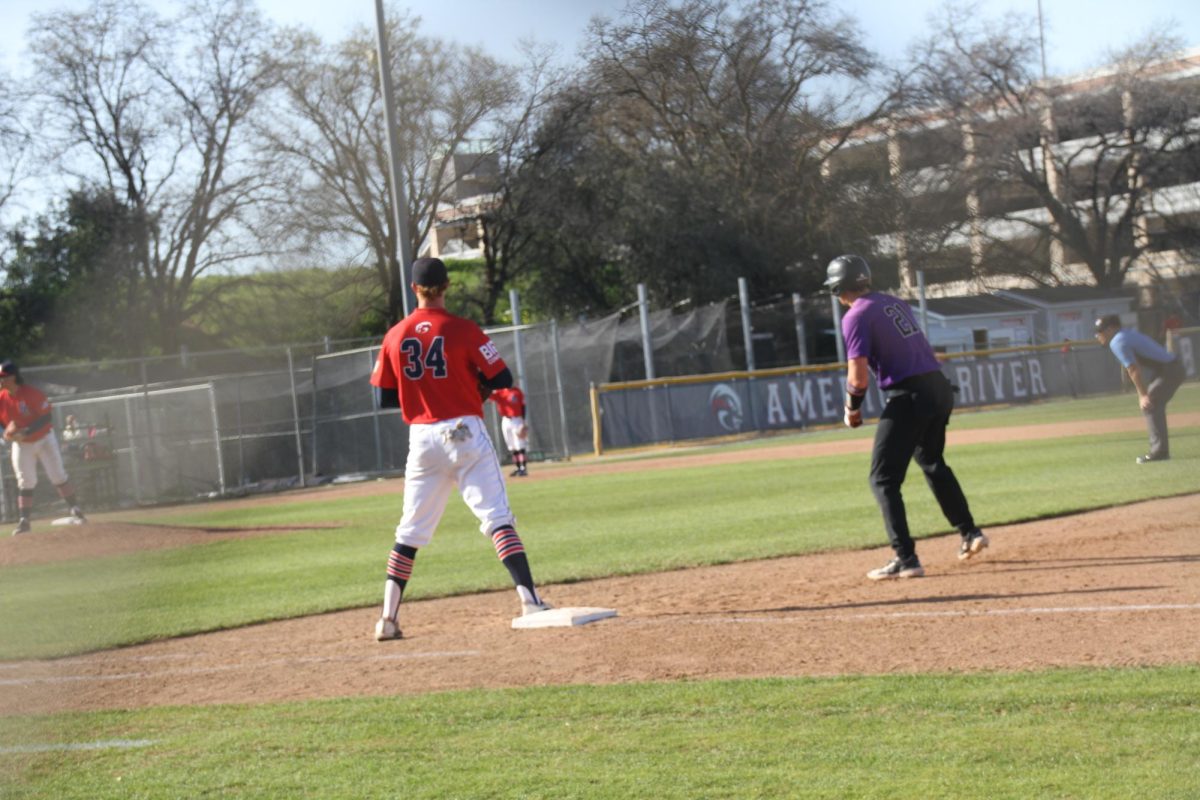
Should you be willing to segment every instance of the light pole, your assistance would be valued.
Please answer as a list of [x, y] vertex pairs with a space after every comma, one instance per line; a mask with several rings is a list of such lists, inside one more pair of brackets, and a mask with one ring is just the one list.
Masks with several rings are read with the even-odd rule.
[[407, 202], [400, 173], [399, 161], [400, 155], [390, 61], [382, 0], [375, 0], [380, 74], [388, 148], [389, 182], [397, 243], [398, 277], [403, 290], [403, 315], [407, 316], [416, 304], [409, 278], [412, 260], [411, 245], [408, 239], [408, 225]]

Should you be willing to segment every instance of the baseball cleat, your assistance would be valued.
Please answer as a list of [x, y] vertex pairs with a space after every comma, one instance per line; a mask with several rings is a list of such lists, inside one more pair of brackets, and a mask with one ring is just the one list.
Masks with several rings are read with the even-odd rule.
[[902, 578], [912, 578], [924, 576], [924, 570], [916, 556], [912, 556], [908, 559], [895, 558], [882, 567], [866, 573], [868, 578], [875, 581]]
[[1170, 456], [1150, 454], [1147, 454], [1136, 457], [1136, 464], [1144, 464], [1153, 462], [1168, 461]]
[[85, 524], [87, 520], [82, 510], [77, 507], [71, 509], [69, 516], [74, 520], [76, 524]]
[[552, 610], [554, 606], [544, 601], [537, 603], [522, 603], [522, 616], [526, 616], [544, 611]]
[[29, 520], [26, 518], [21, 518], [18, 523], [17, 527], [13, 530], [12, 535], [15, 536], [31, 532], [31, 526]]
[[380, 642], [391, 640], [403, 639], [402, 633], [395, 621], [386, 618], [382, 618], [376, 623], [374, 635], [376, 640]]
[[980, 529], [976, 528], [964, 535], [962, 541], [958, 555], [958, 560], [967, 560], [978, 554], [989, 545], [989, 541], [987, 537]]

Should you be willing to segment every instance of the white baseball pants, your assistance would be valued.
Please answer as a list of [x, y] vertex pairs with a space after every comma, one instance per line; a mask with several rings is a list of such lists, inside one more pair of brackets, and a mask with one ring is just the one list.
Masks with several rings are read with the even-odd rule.
[[501, 429], [508, 451], [528, 450], [528, 435], [521, 435], [521, 430], [526, 427], [524, 417], [501, 417]]
[[58, 486], [67, 482], [68, 476], [64, 467], [58, 441], [54, 432], [50, 431], [47, 435], [35, 442], [13, 442], [11, 446], [11, 461], [17, 481], [18, 490], [31, 490], [36, 488], [38, 481], [37, 466], [40, 462], [52, 484]]
[[481, 534], [489, 535], [501, 525], [515, 525], [515, 519], [509, 504], [498, 458], [480, 417], [468, 416], [447, 421], [410, 425], [410, 439], [405, 475], [403, 516], [395, 531], [397, 543], [419, 548], [429, 543], [444, 512], [452, 489], [457, 485], [462, 499], [479, 521]]

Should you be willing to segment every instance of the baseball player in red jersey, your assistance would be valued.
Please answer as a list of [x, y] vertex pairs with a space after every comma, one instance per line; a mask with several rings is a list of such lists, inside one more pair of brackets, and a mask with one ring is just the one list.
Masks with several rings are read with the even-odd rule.
[[396, 616], [418, 549], [430, 542], [455, 483], [464, 501], [480, 522], [480, 531], [491, 539], [498, 557], [510, 573], [526, 615], [550, 609], [538, 594], [509, 503], [499, 461], [482, 421], [482, 402], [487, 393], [512, 386], [512, 376], [491, 340], [474, 322], [447, 313], [443, 297], [450, 280], [442, 260], [423, 257], [412, 264], [412, 283], [419, 307], [387, 332], [370, 382], [379, 390], [380, 407], [399, 407], [410, 428], [409, 454], [406, 461], [403, 513], [388, 562], [382, 614], [374, 633], [378, 641], [403, 638]]
[[520, 388], [514, 385], [508, 388], [498, 390], [493, 392], [488, 399], [495, 403], [501, 416], [501, 431], [516, 468], [510, 475], [517, 477], [527, 476], [528, 427], [525, 420], [526, 410], [524, 394]]
[[39, 461], [60, 495], [69, 507], [72, 520], [80, 524], [86, 520], [76, 501], [74, 492], [64, 468], [60, 448], [52, 426], [51, 404], [39, 389], [24, 383], [15, 364], [11, 361], [0, 362], [0, 424], [4, 430], [4, 439], [11, 443], [11, 460], [17, 480], [19, 521], [13, 536], [29, 532], [34, 493], [37, 483], [37, 466]]

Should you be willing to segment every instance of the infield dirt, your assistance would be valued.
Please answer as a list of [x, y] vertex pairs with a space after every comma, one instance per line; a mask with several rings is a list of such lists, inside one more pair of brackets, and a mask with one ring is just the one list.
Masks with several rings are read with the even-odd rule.
[[[0, 714], [195, 704], [260, 702], [530, 685], [837, 674], [1030, 669], [1058, 666], [1119, 666], [1200, 663], [1200, 493], [1025, 524], [987, 528], [992, 544], [977, 560], [958, 562], [956, 536], [919, 542], [926, 578], [872, 584], [863, 575], [891, 556], [886, 548], [795, 557], [543, 587], [554, 604], [617, 607], [620, 617], [577, 628], [512, 631], [509, 626], [517, 605], [511, 591], [404, 604], [401, 622], [406, 639], [380, 644], [372, 640], [375, 606], [66, 658], [1, 664]], [[210, 531], [104, 522], [102, 516], [86, 527], [51, 530], [0, 542], [0, 564], [34, 563], [142, 548], [180, 546], [219, 537], [273, 534], [273, 530]], [[864, 450], [870, 442], [856, 440], [699, 453], [619, 462], [563, 465], [535, 472], [532, 481], [591, 470], [649, 469], [692, 462], [782, 458]], [[951, 432], [951, 444], [1140, 429], [1140, 419], [1014, 429]], [[398, 481], [341, 487], [342, 493], [399, 492]], [[242, 503], [287, 502], [293, 495], [236, 501]], [[1171, 416], [1173, 425], [1200, 424], [1194, 415]]]

